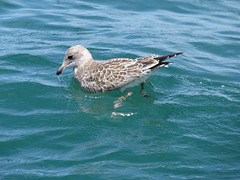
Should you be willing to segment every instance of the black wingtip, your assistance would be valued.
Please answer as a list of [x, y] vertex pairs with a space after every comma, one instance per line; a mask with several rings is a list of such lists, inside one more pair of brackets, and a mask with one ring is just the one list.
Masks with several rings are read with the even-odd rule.
[[185, 52], [180, 52], [172, 54], [171, 54], [159, 57], [153, 58], [160, 61], [161, 62], [168, 59], [172, 57], [176, 57], [174, 56], [182, 54]]
[[180, 52], [172, 54], [159, 57], [153, 58], [159, 61], [160, 62], [156, 65], [150, 68], [151, 69], [160, 68], [158, 67], [167, 66], [168, 64], [172, 64], [172, 62], [162, 62], [172, 57], [175, 57], [177, 55], [183, 54], [183, 52]]

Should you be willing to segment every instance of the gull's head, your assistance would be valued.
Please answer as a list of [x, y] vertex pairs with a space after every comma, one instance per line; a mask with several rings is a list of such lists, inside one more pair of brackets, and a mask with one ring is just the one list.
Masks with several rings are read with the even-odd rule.
[[75, 45], [77, 46], [73, 46], [68, 49], [65, 55], [62, 65], [58, 70], [56, 74], [57, 75], [61, 74], [64, 69], [70, 66], [76, 67], [79, 66], [83, 66], [87, 63], [88, 63], [93, 60], [91, 55], [89, 51], [84, 47], [80, 45]]

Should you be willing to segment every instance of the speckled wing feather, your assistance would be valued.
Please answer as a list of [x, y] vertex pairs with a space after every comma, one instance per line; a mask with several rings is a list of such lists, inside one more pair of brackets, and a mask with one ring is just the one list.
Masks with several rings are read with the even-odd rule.
[[[136, 85], [144, 81], [157, 69], [170, 63], [168, 62], [162, 62], [165, 60], [176, 55], [176, 54], [166, 56], [158, 57], [157, 55], [153, 55], [139, 58], [135, 59], [123, 58], [112, 59], [105, 61], [95, 61], [86, 69], [86, 73], [82, 73], [81, 81], [81, 85], [86, 91], [91, 92], [97, 92], [101, 91], [103, 92], [119, 88], [122, 89]], [[131, 86], [128, 84], [132, 84]]]
[[[119, 58], [117, 59], [113, 59], [105, 61], [96, 61], [91, 65], [89, 69], [89, 73], [84, 74], [83, 78], [82, 79], [82, 86], [85, 90], [89, 92], [100, 91], [106, 91], [116, 89], [132, 81], [133, 79], [138, 77], [141, 73], [141, 64], [138, 64], [136, 60], [132, 59], [123, 58]], [[84, 85], [86, 84], [87, 86]]]
[[142, 57], [135, 59], [139, 62], [137, 63], [141, 63], [143, 65], [142, 70], [143, 71], [148, 70], [155, 66], [159, 63], [159, 61], [153, 58], [157, 58], [159, 56], [155, 55], [149, 55], [151, 56]]
[[[149, 71], [151, 67], [155, 66], [158, 64], [158, 60], [154, 59], [157, 55], [151, 55], [151, 56], [134, 59], [122, 58], [112, 59], [105, 61], [95, 61], [89, 69], [90, 73], [86, 73], [83, 77], [82, 80], [82, 84], [81, 84], [84, 89], [89, 92], [102, 91], [106, 91], [119, 88], [124, 86], [130, 83], [134, 80], [138, 78], [147, 70]], [[87, 83], [87, 86], [83, 85]], [[90, 87], [94, 87], [95, 91], [94, 89]]]

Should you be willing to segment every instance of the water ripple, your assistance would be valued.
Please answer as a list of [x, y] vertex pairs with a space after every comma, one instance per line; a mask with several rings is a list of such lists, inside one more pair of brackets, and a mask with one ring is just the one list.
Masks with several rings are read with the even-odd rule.
[[[70, 179], [237, 179], [239, 175], [239, 120], [240, 114], [239, 85], [239, 37], [239, 2], [235, 0], [225, 1], [180, 1], [171, 0], [155, 1], [109, 1], [60, 1], [23, 2], [11, 0], [1, 0], [0, 5], [0, 53], [0, 178], [7, 179], [51, 179], [55, 178]], [[81, 44], [87, 47], [95, 59], [101, 60], [120, 57], [134, 58], [154, 54], [163, 55], [180, 51], [186, 52], [181, 56], [171, 59], [174, 63], [168, 68], [163, 68], [151, 76], [146, 85], [146, 92], [152, 94], [151, 98], [145, 98], [139, 93], [140, 86], [129, 89], [134, 93], [116, 106], [118, 98], [127, 94], [120, 91], [93, 94], [85, 93], [73, 77], [72, 68], [67, 69], [57, 78], [56, 71], [61, 64], [66, 50], [71, 46]]]

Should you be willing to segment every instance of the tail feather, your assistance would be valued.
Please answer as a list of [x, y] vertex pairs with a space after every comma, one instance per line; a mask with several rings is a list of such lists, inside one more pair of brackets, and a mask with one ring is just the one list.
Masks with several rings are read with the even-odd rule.
[[159, 57], [153, 58], [159, 61], [160, 62], [156, 65], [150, 68], [150, 69], [154, 69], [159, 67], [166, 66], [169, 64], [173, 63], [171, 62], [162, 62], [172, 57], [175, 57], [177, 55], [183, 54], [183, 52], [180, 52], [172, 54]]
[[161, 62], [166, 60], [172, 57], [175, 57], [177, 55], [183, 54], [183, 52], [178, 52], [180, 53], [176, 53], [172, 54], [159, 57], [153, 58], [160, 61]]

